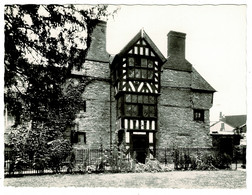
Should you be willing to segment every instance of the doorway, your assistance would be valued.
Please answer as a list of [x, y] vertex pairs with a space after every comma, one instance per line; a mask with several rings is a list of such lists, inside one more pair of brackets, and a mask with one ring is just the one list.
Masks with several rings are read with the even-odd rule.
[[220, 141], [220, 152], [224, 154], [225, 153], [229, 155], [231, 157], [233, 157], [233, 144], [232, 140], [233, 142], [232, 138], [221, 138]]
[[141, 163], [145, 163], [146, 158], [148, 153], [148, 150], [149, 146], [148, 139], [147, 135], [134, 135], [133, 133], [132, 138], [132, 147], [133, 155], [135, 152], [135, 157], [137, 161], [137, 162]]

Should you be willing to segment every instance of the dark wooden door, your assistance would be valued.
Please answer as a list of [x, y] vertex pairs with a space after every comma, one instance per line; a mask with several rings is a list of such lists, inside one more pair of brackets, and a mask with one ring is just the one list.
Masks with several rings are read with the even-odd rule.
[[149, 144], [148, 142], [148, 138], [147, 135], [132, 135], [132, 146], [133, 152], [134, 152], [136, 156], [135, 157], [137, 161], [137, 162], [144, 163], [145, 163], [145, 160], [147, 156]]

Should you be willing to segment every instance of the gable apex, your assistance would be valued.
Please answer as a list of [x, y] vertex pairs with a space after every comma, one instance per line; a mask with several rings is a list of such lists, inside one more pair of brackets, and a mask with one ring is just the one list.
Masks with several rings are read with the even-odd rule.
[[119, 57], [121, 57], [130, 51], [131, 48], [141, 39], [143, 39], [151, 48], [154, 51], [158, 58], [160, 58], [161, 61], [164, 62], [166, 61], [166, 59], [160, 51], [155, 44], [150, 38], [147, 34], [142, 28], [128, 43], [119, 53], [116, 58]]

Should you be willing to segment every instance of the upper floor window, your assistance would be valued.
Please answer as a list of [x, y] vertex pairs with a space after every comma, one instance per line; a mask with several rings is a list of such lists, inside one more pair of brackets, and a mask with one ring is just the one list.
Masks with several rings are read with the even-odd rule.
[[204, 110], [200, 109], [194, 109], [194, 120], [197, 121], [203, 121], [204, 123]]
[[135, 67], [148, 68], [152, 69], [153, 68], [154, 60], [152, 58], [138, 57], [128, 57], [128, 66], [131, 67]]

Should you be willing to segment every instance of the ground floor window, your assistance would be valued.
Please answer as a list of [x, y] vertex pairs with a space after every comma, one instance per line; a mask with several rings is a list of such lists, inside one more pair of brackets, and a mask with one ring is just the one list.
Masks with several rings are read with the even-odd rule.
[[87, 142], [86, 137], [86, 132], [76, 132], [72, 131], [72, 137], [71, 135], [72, 140], [71, 138], [72, 143], [79, 144], [86, 144], [86, 140]]

